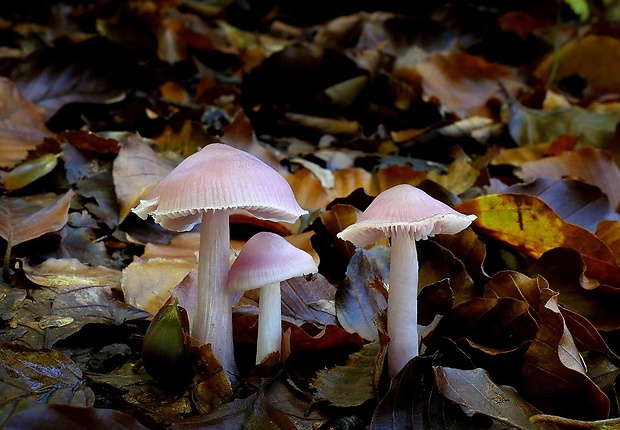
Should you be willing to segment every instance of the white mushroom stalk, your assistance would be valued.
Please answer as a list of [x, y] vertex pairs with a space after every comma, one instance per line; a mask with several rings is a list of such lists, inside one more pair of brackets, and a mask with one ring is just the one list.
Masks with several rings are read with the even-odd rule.
[[282, 339], [281, 312], [281, 299], [280, 282], [295, 277], [318, 272], [318, 268], [312, 257], [304, 251], [297, 248], [275, 233], [261, 232], [253, 236], [245, 245], [230, 269], [228, 280], [228, 287], [231, 292], [243, 292], [253, 289], [260, 288], [259, 297], [259, 311], [256, 364], [261, 363], [271, 352], [280, 352]]
[[384, 191], [377, 196], [354, 224], [348, 227], [337, 235], [341, 239], [351, 241], [356, 247], [362, 247], [372, 244], [384, 236], [391, 237], [391, 254], [388, 303], [388, 333], [390, 340], [388, 351], [388, 370], [391, 376], [395, 376], [407, 362], [419, 354], [419, 343], [417, 325], [418, 262], [415, 240], [423, 240], [438, 234], [454, 234], [468, 227], [476, 216], [462, 214], [411, 185], [402, 184]]
[[234, 213], [248, 213], [258, 218], [271, 221], [293, 222], [306, 212], [298, 204], [288, 183], [280, 174], [251, 154], [222, 144], [211, 144], [181, 162], [173, 171], [155, 186], [133, 211], [142, 218], [152, 215], [155, 221], [166, 228], [177, 231], [189, 231], [195, 224], [202, 223], [199, 256], [197, 306], [191, 325], [191, 335], [203, 344], [209, 343], [224, 369], [232, 379], [236, 373], [232, 334], [232, 310], [230, 293], [226, 289], [230, 255], [229, 216]]

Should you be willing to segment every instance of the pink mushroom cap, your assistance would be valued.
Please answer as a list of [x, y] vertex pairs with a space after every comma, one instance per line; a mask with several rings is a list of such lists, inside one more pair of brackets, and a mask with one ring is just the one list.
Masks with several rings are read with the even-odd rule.
[[232, 265], [228, 275], [228, 288], [230, 292], [242, 292], [286, 280], [295, 277], [318, 272], [318, 268], [313, 258], [306, 252], [297, 248], [280, 236], [273, 233], [259, 232], [249, 239]]
[[187, 231], [200, 222], [202, 213], [211, 210], [228, 210], [232, 213], [248, 213], [257, 218], [272, 221], [294, 222], [300, 216], [307, 213], [298, 204], [287, 181], [276, 171], [251, 154], [223, 144], [214, 143], [208, 145], [201, 150], [185, 159], [167, 176], [155, 186], [133, 211], [144, 220], [150, 213], [156, 222], [168, 229], [176, 231]]
[[405, 232], [412, 240], [423, 240], [438, 234], [452, 234], [457, 233], [469, 226], [476, 216], [461, 214], [445, 204], [433, 198], [423, 191], [408, 184], [401, 184], [380, 193], [367, 208], [354, 224], [349, 226], [337, 235], [341, 239], [349, 241], [358, 247], [363, 247], [373, 243], [384, 237], [390, 237], [399, 232]]

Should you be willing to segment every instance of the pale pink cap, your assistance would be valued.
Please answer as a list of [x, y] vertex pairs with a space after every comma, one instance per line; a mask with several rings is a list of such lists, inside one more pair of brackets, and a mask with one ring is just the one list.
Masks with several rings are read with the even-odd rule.
[[293, 222], [306, 213], [298, 204], [288, 182], [272, 168], [251, 154], [223, 144], [214, 143], [208, 145], [200, 151], [183, 160], [176, 168], [154, 187], [133, 211], [144, 220], [150, 213], [156, 222], [171, 230], [180, 231], [187, 231], [200, 222], [202, 213], [209, 210], [228, 210], [234, 213], [248, 213], [257, 218], [272, 221]]
[[228, 288], [230, 292], [242, 292], [286, 280], [295, 277], [318, 272], [317, 265], [310, 254], [294, 246], [277, 234], [266, 232], [259, 232], [249, 239], [240, 252], [237, 258], [231, 267], [228, 276]]
[[417, 188], [407, 184], [402, 184], [386, 190], [379, 194], [361, 215], [356, 222], [337, 234], [338, 238], [352, 242], [356, 247], [363, 247], [373, 243], [384, 237], [390, 237], [398, 232], [408, 234], [411, 239], [416, 240], [426, 239], [437, 234], [455, 234], [469, 226], [476, 216], [462, 214]]

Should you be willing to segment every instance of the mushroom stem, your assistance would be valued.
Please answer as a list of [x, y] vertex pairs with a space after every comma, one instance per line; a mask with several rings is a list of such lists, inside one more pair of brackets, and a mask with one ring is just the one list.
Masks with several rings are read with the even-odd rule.
[[418, 262], [415, 240], [405, 233], [397, 232], [391, 237], [391, 248], [387, 321], [387, 330], [391, 340], [388, 349], [388, 370], [391, 377], [395, 376], [404, 366], [408, 361], [419, 354], [418, 343], [417, 312]]
[[259, 311], [258, 328], [257, 347], [256, 364], [258, 364], [272, 352], [280, 351], [282, 339], [281, 310], [281, 299], [280, 282], [267, 285], [260, 289], [259, 298]]
[[198, 275], [198, 287], [196, 311], [192, 322], [191, 335], [203, 344], [210, 343], [214, 354], [218, 359], [229, 377], [237, 373], [234, 357], [232, 323], [232, 309], [231, 296], [226, 287], [228, 273], [230, 265], [230, 248], [229, 213], [225, 210], [207, 210], [202, 215], [202, 219], [199, 250]]

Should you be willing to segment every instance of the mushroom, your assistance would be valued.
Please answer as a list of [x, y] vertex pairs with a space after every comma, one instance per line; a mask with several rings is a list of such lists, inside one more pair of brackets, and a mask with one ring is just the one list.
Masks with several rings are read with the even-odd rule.
[[273, 233], [261, 232], [253, 236], [244, 246], [230, 269], [228, 279], [228, 287], [231, 292], [243, 292], [253, 289], [260, 288], [259, 297], [259, 313], [256, 364], [261, 363], [271, 352], [280, 352], [282, 339], [280, 282], [295, 277], [319, 272], [317, 266], [313, 258], [306, 252], [297, 248], [280, 236]]
[[236, 213], [248, 213], [263, 220], [293, 222], [306, 212], [299, 206], [287, 181], [278, 173], [253, 155], [226, 145], [213, 143], [187, 158], [155, 186], [133, 211], [144, 220], [150, 213], [156, 222], [169, 229], [177, 231], [188, 231], [196, 224], [201, 223], [198, 269], [198, 287], [196, 309], [190, 329], [191, 335], [203, 344], [210, 343], [215, 355], [220, 361], [225, 371], [232, 375], [236, 373], [232, 335], [232, 309], [231, 296], [226, 287], [230, 253], [229, 215]]
[[387, 330], [391, 340], [388, 349], [388, 369], [391, 376], [395, 376], [408, 361], [419, 354], [417, 322], [418, 264], [415, 241], [426, 239], [437, 234], [454, 234], [468, 227], [477, 216], [461, 214], [445, 204], [431, 197], [423, 191], [408, 184], [402, 184], [386, 190], [379, 194], [356, 221], [338, 234], [338, 238], [352, 242], [356, 247], [363, 247], [373, 243], [385, 236], [391, 237], [391, 248], [387, 320]]

